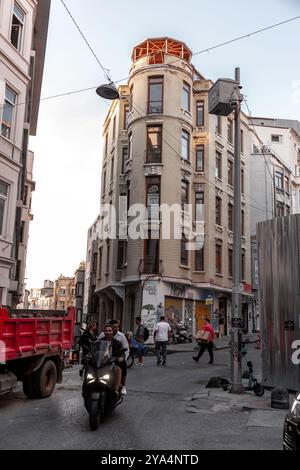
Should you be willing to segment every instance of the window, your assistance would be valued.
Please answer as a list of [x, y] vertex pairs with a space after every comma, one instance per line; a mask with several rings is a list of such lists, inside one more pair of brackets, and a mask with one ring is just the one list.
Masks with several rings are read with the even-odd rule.
[[182, 108], [186, 111], [190, 111], [190, 100], [191, 88], [189, 84], [185, 82], [183, 82], [182, 97]]
[[111, 181], [113, 180], [114, 174], [114, 157], [112, 157], [111, 164]]
[[204, 192], [196, 192], [195, 195], [196, 214], [196, 221], [203, 221], [204, 219]]
[[195, 270], [198, 271], [204, 271], [204, 245], [200, 250], [196, 250], [195, 253]]
[[114, 116], [113, 121], [113, 133], [112, 137], [114, 141], [115, 140], [116, 134], [116, 116]]
[[103, 250], [101, 247], [99, 250], [99, 262], [98, 275], [98, 279], [101, 279], [102, 269], [102, 258]]
[[216, 151], [216, 177], [221, 179], [222, 175], [222, 154], [220, 152]]
[[190, 158], [190, 135], [188, 131], [182, 130], [182, 137], [181, 142], [182, 140], [181, 153], [182, 159], [187, 160], [187, 162]]
[[129, 134], [128, 151], [128, 159], [132, 159], [133, 142], [133, 138], [132, 133]]
[[286, 208], [286, 216], [289, 216], [291, 213], [290, 206], [287, 205]]
[[7, 86], [5, 88], [5, 96], [3, 109], [1, 129], [1, 134], [8, 139], [12, 140], [12, 135], [14, 120], [15, 111], [17, 98], [17, 94]]
[[283, 217], [284, 215], [284, 204], [281, 202], [277, 201], [276, 204], [276, 217]]
[[22, 37], [24, 26], [25, 15], [24, 13], [18, 5], [16, 2], [14, 5], [12, 21], [11, 34], [11, 43], [16, 49], [20, 51], [22, 43]]
[[25, 227], [25, 221], [23, 221], [21, 222], [20, 231], [20, 243], [22, 244], [24, 243]]
[[196, 148], [196, 171], [203, 172], [204, 172], [204, 145], [197, 145]]
[[241, 193], [245, 194], [243, 193], [245, 193], [245, 189], [244, 185], [245, 181], [244, 176], [245, 172], [244, 169], [241, 169]]
[[242, 129], [241, 129], [240, 133], [241, 143], [241, 153], [244, 153], [244, 133]]
[[147, 163], [157, 163], [161, 162], [162, 144], [162, 126], [148, 126], [147, 129], [147, 144], [146, 159]]
[[126, 163], [128, 159], [128, 147], [123, 147], [122, 150], [122, 173], [125, 173]]
[[245, 236], [245, 212], [243, 209], [241, 212], [241, 235], [244, 236]]
[[288, 194], [290, 194], [290, 187], [289, 178], [286, 176], [285, 175], [284, 182], [285, 192]]
[[[81, 282], [76, 284], [76, 295], [78, 297], [82, 297], [83, 295], [84, 288], [83, 287], [83, 282], [82, 284]], [[72, 295], [74, 295], [75, 293], [75, 289], [72, 289]]]
[[130, 90], [129, 105], [129, 111], [132, 111], [133, 105], [133, 85], [131, 85]]
[[218, 243], [216, 245], [216, 273], [218, 274], [222, 274], [222, 245]]
[[216, 216], [215, 223], [220, 226], [222, 223], [222, 213], [221, 215], [222, 209], [222, 201], [220, 197], [218, 195], [216, 198]]
[[189, 203], [189, 183], [186, 181], [182, 180], [181, 185], [181, 204], [182, 210], [185, 210], [185, 205]]
[[180, 263], [185, 266], [189, 265], [188, 264], [188, 251], [186, 248], [186, 239], [184, 233], [182, 233], [181, 244], [180, 259]]
[[76, 321], [79, 325], [82, 321], [82, 309], [76, 309]]
[[107, 156], [108, 150], [108, 131], [105, 136], [105, 156]]
[[145, 240], [145, 251], [144, 268], [144, 272], [148, 274], [151, 274], [158, 273], [159, 269], [159, 239], [151, 239], [149, 233], [149, 238]]
[[216, 132], [220, 135], [222, 135], [222, 118], [219, 114], [217, 117], [217, 121]]
[[232, 248], [229, 248], [228, 251], [228, 276], [231, 277], [233, 276], [233, 252]]
[[92, 265], [92, 272], [95, 273], [97, 269], [98, 254], [96, 253], [93, 254]]
[[159, 218], [160, 193], [160, 178], [158, 177], [148, 177], [146, 180], [147, 202], [148, 215], [149, 219], [158, 220]]
[[283, 190], [283, 174], [280, 172], [276, 171], [275, 174], [275, 185], [277, 189]]
[[204, 102], [202, 101], [197, 101], [196, 106], [196, 127], [203, 127], [204, 125]]
[[246, 279], [245, 278], [245, 255], [246, 257], [245, 249], [242, 249], [241, 257], [242, 265], [242, 280]]
[[275, 143], [279, 143], [282, 142], [282, 135], [274, 134], [272, 134], [271, 137], [271, 141]]
[[234, 173], [234, 164], [232, 160], [228, 159], [228, 183], [229, 185], [234, 186], [234, 177], [233, 179]]
[[110, 256], [110, 241], [108, 240], [105, 242], [107, 243], [106, 256], [106, 274], [110, 273], [109, 272], [109, 268]]
[[129, 109], [129, 105], [125, 105], [124, 108], [124, 112], [123, 129], [126, 130], [127, 130], [128, 126], [128, 119]]
[[233, 121], [230, 119], [228, 119], [227, 122], [228, 137], [228, 141], [229, 143], [233, 144]]
[[61, 288], [59, 291], [59, 296], [65, 296], [66, 294], [66, 289], [65, 288]]
[[104, 195], [106, 191], [106, 171], [104, 171], [103, 176], [103, 188], [102, 195]]
[[159, 114], [163, 113], [163, 83], [164, 79], [162, 75], [158, 77], [149, 77], [148, 82], [148, 114]]
[[7, 184], [0, 180], [0, 235], [3, 235], [4, 228], [4, 224], [6, 208], [8, 197], [8, 190], [9, 186]]
[[118, 270], [122, 269], [126, 262], [127, 241], [128, 240], [118, 240], [118, 249], [117, 268]]
[[233, 205], [232, 203], [228, 203], [228, 230], [233, 231]]

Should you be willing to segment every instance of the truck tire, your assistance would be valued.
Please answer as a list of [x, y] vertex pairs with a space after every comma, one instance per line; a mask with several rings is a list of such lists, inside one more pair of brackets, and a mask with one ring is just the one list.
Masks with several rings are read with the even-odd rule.
[[33, 396], [32, 381], [32, 379], [31, 375], [27, 375], [23, 377], [23, 391], [25, 395], [29, 398], [32, 398]]
[[48, 397], [53, 393], [57, 380], [57, 372], [55, 363], [51, 359], [44, 362], [42, 367], [32, 375], [32, 382], [33, 398], [44, 398]]

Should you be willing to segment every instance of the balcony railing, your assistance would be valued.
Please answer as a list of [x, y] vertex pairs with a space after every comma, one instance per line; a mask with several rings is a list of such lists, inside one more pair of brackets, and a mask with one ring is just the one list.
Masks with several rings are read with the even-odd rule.
[[146, 157], [146, 163], [161, 163], [161, 148], [151, 148], [153, 149], [148, 149], [145, 151]]
[[149, 101], [147, 105], [147, 114], [162, 114], [163, 112], [163, 101]]
[[161, 275], [163, 272], [163, 262], [157, 258], [148, 256], [143, 259], [140, 260], [139, 269], [140, 274], [156, 274]]

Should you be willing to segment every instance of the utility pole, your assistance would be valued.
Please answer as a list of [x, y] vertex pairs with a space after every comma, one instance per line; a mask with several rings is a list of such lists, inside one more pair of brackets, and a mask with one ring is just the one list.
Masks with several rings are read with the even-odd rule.
[[240, 68], [235, 68], [235, 79], [236, 83], [235, 92], [230, 99], [230, 103], [235, 113], [235, 136], [234, 141], [235, 145], [234, 166], [234, 206], [233, 249], [233, 278], [232, 301], [233, 305], [232, 326], [231, 340], [232, 346], [232, 353], [231, 357], [232, 365], [232, 393], [243, 393], [242, 376], [242, 317], [241, 313], [242, 295], [243, 288], [242, 284], [241, 239], [242, 234], [241, 231], [241, 163], [240, 159], [241, 143], [241, 132], [240, 117], [241, 103], [243, 99], [240, 89]]
[[241, 131], [240, 118], [241, 104], [243, 100], [243, 96], [240, 91], [241, 90], [240, 79], [240, 68], [235, 68], [235, 80], [223, 78], [218, 80], [209, 91], [208, 97], [209, 113], [221, 116], [230, 116], [234, 110], [235, 116], [235, 139], [234, 176], [234, 218], [233, 259], [233, 277], [232, 300], [232, 321], [231, 342], [232, 346], [231, 357], [232, 385], [231, 393], [243, 393], [242, 376], [242, 320], [241, 309], [243, 288], [242, 283], [241, 229], [241, 164], [240, 160], [241, 142]]

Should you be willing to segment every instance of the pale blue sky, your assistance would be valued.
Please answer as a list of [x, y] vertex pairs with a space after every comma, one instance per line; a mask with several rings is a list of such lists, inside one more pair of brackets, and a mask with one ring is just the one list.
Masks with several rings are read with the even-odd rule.
[[[32, 139], [31, 146], [35, 152], [34, 178], [37, 184], [33, 199], [34, 220], [31, 224], [27, 267], [28, 287], [39, 287], [45, 279], [53, 279], [61, 273], [71, 275], [85, 256], [87, 231], [99, 212], [99, 198], [102, 151], [101, 127], [109, 105], [98, 97], [93, 91], [41, 102], [37, 139]], [[111, 70], [112, 79], [117, 80], [128, 76], [133, 46], [147, 37], [169, 36], [184, 41], [194, 53], [219, 43], [281, 21], [300, 14], [300, 0], [253, 0], [249, 1], [227, 0], [189, 0], [182, 2], [172, 0], [130, 0], [126, 2], [119, 0], [65, 0], [103, 65]], [[300, 119], [300, 93], [298, 101], [293, 94], [293, 83], [300, 82], [300, 19], [269, 31], [194, 57], [193, 62], [196, 67], [206, 78], [233, 77], [235, 67], [240, 66], [243, 91], [246, 96], [253, 115]], [[88, 49], [59, 0], [52, 0], [52, 4], [42, 97], [50, 95], [95, 86], [104, 82], [103, 72]]]

